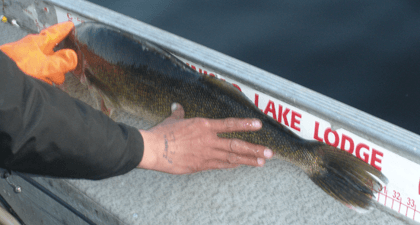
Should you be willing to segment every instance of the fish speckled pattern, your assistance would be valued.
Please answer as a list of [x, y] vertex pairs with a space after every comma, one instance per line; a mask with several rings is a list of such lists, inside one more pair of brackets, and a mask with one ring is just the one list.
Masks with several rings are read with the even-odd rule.
[[274, 120], [264, 114], [250, 101], [230, 84], [212, 77], [203, 75], [194, 71], [173, 56], [157, 46], [130, 35], [97, 23], [85, 23], [76, 27], [64, 42], [64, 47], [74, 49], [78, 55], [79, 63], [74, 73], [80, 80], [88, 85], [94, 94], [104, 113], [112, 115], [114, 109], [120, 109], [141, 117], [155, 125], [170, 115], [170, 107], [173, 102], [179, 102], [184, 108], [186, 118], [198, 117], [215, 118], [226, 118], [230, 117], [247, 118], [257, 118], [261, 120], [264, 128], [255, 132], [239, 132], [220, 134], [221, 137], [238, 138], [250, 142], [267, 146], [275, 152], [275, 156], [292, 163], [300, 168], [320, 187], [331, 196], [347, 205], [362, 208], [368, 208], [371, 204], [371, 197], [375, 191], [381, 190], [382, 186], [371, 174], [386, 183], [386, 177], [379, 171], [348, 153], [322, 143], [302, 139]]

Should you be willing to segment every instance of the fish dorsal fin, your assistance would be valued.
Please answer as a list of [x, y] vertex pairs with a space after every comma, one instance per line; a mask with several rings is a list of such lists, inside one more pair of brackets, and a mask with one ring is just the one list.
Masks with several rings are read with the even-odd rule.
[[206, 82], [218, 87], [224, 91], [227, 94], [235, 97], [235, 99], [239, 101], [242, 104], [252, 108], [257, 108], [253, 102], [243, 93], [237, 88], [235, 87], [230, 83], [212, 76], [204, 75], [202, 75], [203, 80]]

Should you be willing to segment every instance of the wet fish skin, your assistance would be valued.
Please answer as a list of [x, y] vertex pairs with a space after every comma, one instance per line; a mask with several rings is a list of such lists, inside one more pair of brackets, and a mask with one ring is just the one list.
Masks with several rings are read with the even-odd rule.
[[79, 79], [84, 80], [96, 91], [102, 102], [102, 109], [106, 113], [109, 108], [120, 109], [146, 119], [155, 125], [167, 118], [171, 113], [170, 107], [173, 102], [178, 102], [183, 106], [186, 118], [201, 117], [217, 119], [232, 117], [239, 118], [259, 118], [262, 122], [264, 128], [255, 132], [237, 132], [220, 134], [220, 136], [230, 138], [238, 138], [253, 143], [267, 146], [275, 152], [275, 156], [292, 163], [304, 170], [312, 180], [330, 195], [345, 204], [357, 207], [366, 208], [370, 206], [373, 192], [381, 190], [382, 186], [370, 173], [380, 179], [384, 183], [388, 182], [386, 177], [379, 171], [357, 158], [346, 152], [320, 142], [304, 140], [270, 117], [261, 112], [249, 99], [230, 84], [212, 77], [200, 74], [190, 68], [170, 54], [157, 46], [137, 37], [97, 23], [85, 23], [76, 27], [64, 42], [64, 48], [72, 48], [77, 52], [79, 63], [74, 73]]

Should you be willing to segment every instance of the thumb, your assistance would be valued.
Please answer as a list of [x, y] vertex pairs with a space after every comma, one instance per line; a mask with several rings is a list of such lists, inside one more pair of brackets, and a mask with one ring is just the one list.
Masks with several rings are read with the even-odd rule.
[[[76, 53], [72, 50], [68, 49], [64, 49], [54, 53], [53, 55], [47, 56], [47, 60], [45, 62], [45, 66], [43, 66], [39, 74], [28, 74], [30, 75], [34, 75], [43, 80], [51, 84], [51, 82], [59, 85], [63, 83], [65, 78], [65, 73], [66, 73], [75, 69], [77, 65], [77, 57]], [[39, 75], [43, 75], [42, 77]]]
[[170, 117], [169, 118], [175, 119], [180, 120], [178, 119], [183, 119], [185, 115], [185, 112], [182, 106], [178, 103], [174, 103], [171, 105], [171, 109], [172, 113]]
[[[49, 58], [53, 60], [51, 61], [54, 61], [59, 65], [58, 70], [57, 72], [61, 72], [66, 73], [75, 69], [77, 65], [78, 61], [77, 55], [76, 54], [74, 50], [68, 49], [63, 49], [54, 53], [52, 57]], [[57, 71], [53, 71], [51, 72], [55, 72]]]

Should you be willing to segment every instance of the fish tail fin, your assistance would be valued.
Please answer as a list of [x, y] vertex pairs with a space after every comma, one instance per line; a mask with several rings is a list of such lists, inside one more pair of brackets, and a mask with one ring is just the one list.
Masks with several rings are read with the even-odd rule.
[[324, 144], [314, 147], [315, 161], [316, 165], [309, 174], [310, 178], [327, 193], [350, 208], [361, 209], [369, 209], [372, 203], [373, 194], [382, 191], [382, 183], [386, 184], [388, 181], [386, 177], [378, 170], [351, 154], [331, 146]]

